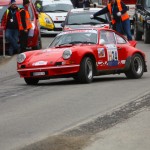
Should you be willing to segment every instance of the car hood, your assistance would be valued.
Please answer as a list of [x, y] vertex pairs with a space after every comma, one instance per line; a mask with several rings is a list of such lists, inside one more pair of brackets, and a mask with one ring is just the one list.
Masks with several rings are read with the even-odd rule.
[[57, 13], [58, 12], [55, 12], [51, 13], [45, 13], [48, 15], [52, 18], [53, 21], [64, 21], [67, 15], [67, 12]]
[[42, 50], [30, 51], [25, 53], [26, 55], [26, 62], [25, 60], [24, 64], [28, 64], [28, 67], [35, 66], [36, 66], [36, 67], [45, 65], [52, 66], [57, 62], [64, 61], [63, 57], [62, 59], [63, 52], [67, 49], [71, 49], [72, 53], [77, 52], [75, 51], [80, 51], [84, 52], [86, 48], [86, 52], [88, 49], [91, 50], [87, 44], [87, 48], [85, 44], [84, 48], [80, 43], [79, 45], [70, 46], [61, 48], [50, 48]]
[[65, 49], [68, 49], [66, 48], [54, 48], [56, 49], [52, 48], [48, 48], [48, 49], [33, 51], [29, 53], [28, 52], [26, 53], [27, 57], [27, 61], [31, 63], [31, 62], [34, 63], [40, 61], [54, 61], [52, 62], [59, 60], [57, 59], [61, 58], [63, 53]]

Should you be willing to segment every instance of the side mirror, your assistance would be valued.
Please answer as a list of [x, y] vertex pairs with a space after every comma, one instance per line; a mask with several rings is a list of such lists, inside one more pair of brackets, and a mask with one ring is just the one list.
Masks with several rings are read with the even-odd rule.
[[61, 24], [61, 27], [64, 27], [65, 25], [65, 23], [63, 21]]
[[103, 45], [106, 43], [104, 39], [100, 39], [100, 44]]

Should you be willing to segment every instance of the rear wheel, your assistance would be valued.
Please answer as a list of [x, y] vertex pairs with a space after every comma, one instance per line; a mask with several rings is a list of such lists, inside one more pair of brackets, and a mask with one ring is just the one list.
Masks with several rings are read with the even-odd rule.
[[84, 57], [80, 65], [80, 70], [76, 78], [77, 81], [77, 78], [79, 82], [84, 83], [88, 83], [92, 82], [93, 78], [93, 63], [90, 57]]
[[39, 81], [39, 79], [35, 78], [24, 78], [25, 81], [27, 85], [37, 85]]
[[130, 79], [136, 79], [141, 78], [142, 74], [143, 76], [144, 68], [144, 62], [141, 56], [142, 55], [136, 54], [134, 55], [133, 55], [130, 66], [129, 70], [126, 72], [125, 73], [126, 77]]
[[135, 40], [138, 40], [136, 41], [141, 40], [142, 40], [142, 31], [141, 33], [138, 29], [137, 23], [135, 21], [134, 23], [134, 36]]

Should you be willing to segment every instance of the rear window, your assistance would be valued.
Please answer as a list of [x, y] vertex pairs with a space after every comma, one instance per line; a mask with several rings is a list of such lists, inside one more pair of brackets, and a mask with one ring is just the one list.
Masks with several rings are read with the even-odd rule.
[[[97, 19], [92, 19], [91, 20], [90, 15], [94, 13], [95, 12], [88, 12], [84, 13], [70, 13], [70, 14], [68, 18], [67, 24], [69, 25], [74, 24], [92, 24], [93, 22], [93, 26], [95, 24], [105, 23], [104, 22], [96, 20]], [[102, 15], [98, 17], [104, 19], [104, 21], [108, 21], [108, 18], [107, 20], [106, 15]]]
[[67, 12], [71, 10], [72, 8], [73, 10], [73, 5], [71, 4], [67, 4], [61, 3], [63, 4], [53, 4], [43, 5], [42, 7], [42, 11], [45, 12]]

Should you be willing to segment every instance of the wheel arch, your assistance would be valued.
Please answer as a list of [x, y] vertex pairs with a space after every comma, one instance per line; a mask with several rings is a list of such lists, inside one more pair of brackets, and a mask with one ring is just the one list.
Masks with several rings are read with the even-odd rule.
[[96, 65], [96, 60], [95, 56], [91, 53], [86, 53], [82, 58], [80, 64], [85, 57], [90, 57], [93, 63], [94, 71], [94, 76], [97, 72]]
[[138, 54], [140, 55], [143, 60], [144, 64], [144, 72], [147, 72], [147, 68], [144, 56], [143, 55], [141, 52], [136, 52], [132, 54], [132, 56], [129, 56], [126, 60], [125, 66], [125, 70], [128, 70], [129, 69], [131, 64], [131, 60], [133, 55]]

